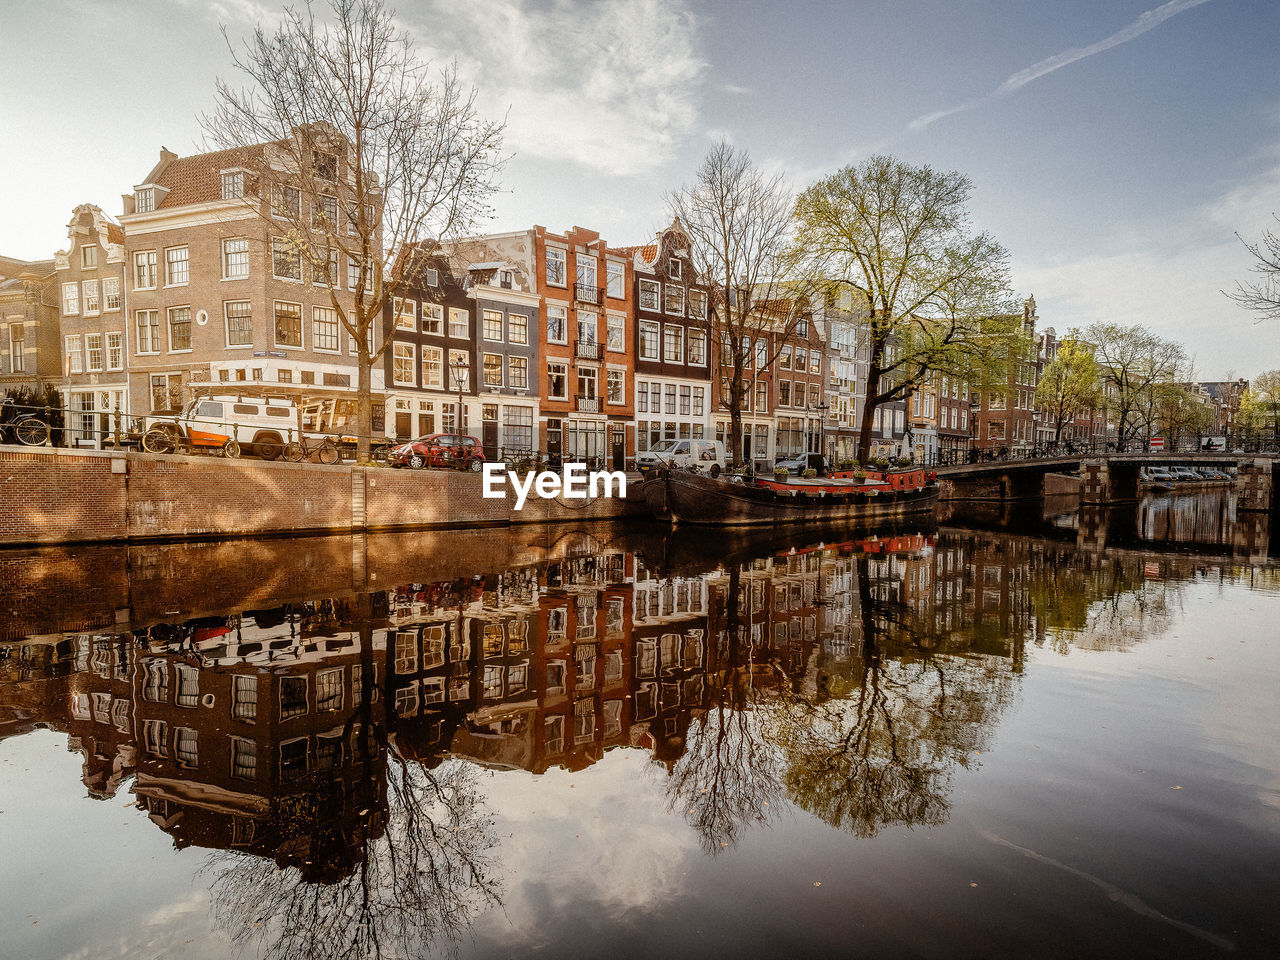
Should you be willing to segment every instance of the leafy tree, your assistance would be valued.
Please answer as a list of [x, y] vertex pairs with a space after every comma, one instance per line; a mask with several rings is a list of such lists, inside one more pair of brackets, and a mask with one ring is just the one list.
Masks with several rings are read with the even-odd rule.
[[1036, 406], [1047, 412], [1054, 427], [1054, 443], [1060, 442], [1064, 426], [1098, 404], [1099, 392], [1099, 380], [1098, 369], [1091, 349], [1080, 342], [1074, 332], [1071, 337], [1062, 341], [1055, 357], [1042, 373], [1035, 397]]
[[711, 290], [707, 324], [717, 343], [721, 376], [727, 381], [727, 397], [723, 390], [719, 401], [728, 408], [731, 423], [730, 452], [734, 464], [742, 463], [742, 413], [750, 386], [747, 372], [753, 364], [759, 369], [772, 365], [805, 314], [806, 300], [801, 290], [783, 281], [788, 265], [791, 197], [780, 174], [769, 178], [743, 151], [722, 140], [711, 147], [691, 181], [667, 197], [668, 210], [688, 236], [690, 260], [697, 275]]
[[1188, 361], [1181, 345], [1158, 336], [1140, 325], [1126, 326], [1109, 322], [1092, 324], [1085, 332], [1085, 338], [1092, 344], [1109, 413], [1116, 425], [1116, 443], [1119, 450], [1124, 451], [1145, 431], [1153, 426], [1157, 387], [1177, 382]]
[[973, 182], [958, 172], [939, 172], [928, 166], [914, 166], [889, 156], [874, 156], [858, 166], [847, 167], [807, 188], [797, 199], [795, 249], [807, 277], [834, 290], [851, 290], [866, 304], [869, 363], [857, 457], [864, 462], [869, 455], [874, 412], [882, 404], [908, 396], [936, 373], [975, 383], [990, 377], [996, 383], [1018, 329], [1014, 311], [1009, 309], [1008, 256], [1004, 247], [988, 234], [971, 230], [968, 204]]
[[1156, 429], [1165, 436], [1170, 449], [1177, 450], [1185, 438], [1196, 436], [1207, 431], [1214, 421], [1211, 407], [1199, 396], [1182, 383], [1159, 384], [1154, 391]]
[[1250, 283], [1239, 282], [1235, 293], [1226, 295], [1241, 305], [1260, 314], [1263, 319], [1280, 319], [1280, 236], [1271, 230], [1264, 230], [1260, 240], [1252, 243], [1240, 239], [1253, 258], [1251, 269], [1260, 279]]
[[1280, 435], [1280, 370], [1272, 370], [1260, 374], [1254, 378], [1242, 397], [1236, 421], [1246, 429], [1254, 431], [1267, 430]]
[[488, 212], [487, 199], [495, 185], [504, 126], [477, 116], [474, 90], [465, 90], [452, 66], [434, 75], [382, 0], [330, 0], [332, 24], [319, 20], [311, 6], [285, 9], [280, 26], [271, 34], [258, 27], [249, 41], [232, 53], [235, 66], [249, 84], [244, 90], [219, 79], [216, 111], [202, 119], [207, 135], [220, 149], [242, 148], [257, 182], [256, 212], [287, 235], [281, 256], [295, 258], [317, 282], [339, 280], [350, 265], [356, 281], [350, 294], [340, 295], [338, 282], [328, 282], [331, 306], [357, 351], [357, 460], [367, 463], [372, 429], [372, 367], [391, 341], [375, 342], [386, 305], [420, 278], [393, 268], [400, 251], [413, 243], [462, 233]]

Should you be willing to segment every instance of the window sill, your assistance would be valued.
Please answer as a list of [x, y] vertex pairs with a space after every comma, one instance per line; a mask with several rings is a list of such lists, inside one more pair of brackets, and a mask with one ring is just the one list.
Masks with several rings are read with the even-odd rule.
[[241, 276], [224, 276], [220, 278], [221, 282], [227, 282], [240, 281], [249, 279], [249, 275]]

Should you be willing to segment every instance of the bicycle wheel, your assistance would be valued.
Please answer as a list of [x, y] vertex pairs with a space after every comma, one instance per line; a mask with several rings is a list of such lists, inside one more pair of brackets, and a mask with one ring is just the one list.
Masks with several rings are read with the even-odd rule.
[[227, 459], [235, 459], [239, 457], [241, 452], [240, 446], [235, 439], [228, 439], [224, 444], [222, 448], [222, 456]]
[[15, 429], [15, 435], [19, 443], [30, 446], [45, 445], [49, 439], [51, 429], [44, 421], [34, 418], [29, 418], [19, 422]]
[[324, 440], [318, 450], [318, 458], [321, 463], [330, 465], [336, 463], [340, 456], [338, 448], [332, 441]]
[[163, 454], [173, 452], [176, 446], [175, 437], [172, 431], [159, 428], [153, 428], [145, 433], [142, 439], [142, 447], [147, 452], [155, 454]]
[[291, 441], [284, 446], [284, 458], [291, 462], [301, 462], [306, 456], [307, 452], [301, 443], [295, 441]]

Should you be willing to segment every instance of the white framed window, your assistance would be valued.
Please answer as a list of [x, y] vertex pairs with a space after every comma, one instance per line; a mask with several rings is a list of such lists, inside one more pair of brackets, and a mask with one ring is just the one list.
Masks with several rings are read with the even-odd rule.
[[102, 287], [104, 302], [104, 311], [109, 312], [118, 312], [121, 308], [120, 281], [118, 277], [107, 277], [102, 280]]
[[448, 321], [448, 337], [459, 339], [467, 339], [469, 335], [469, 314], [467, 310], [450, 306]]
[[167, 725], [164, 721], [156, 720], [146, 720], [144, 724], [144, 740], [146, 752], [154, 756], [161, 757], [167, 756]]
[[439, 336], [443, 331], [444, 308], [441, 304], [424, 301], [421, 305], [421, 314], [422, 332]]
[[524, 345], [528, 343], [528, 316], [520, 313], [509, 313], [507, 319], [508, 343]]
[[597, 262], [594, 257], [579, 253], [576, 258], [576, 283], [594, 292], [597, 286]]
[[339, 321], [336, 309], [318, 306], [313, 308], [313, 335], [312, 348], [319, 352], [340, 353]]
[[292, 280], [300, 282], [302, 278], [300, 252], [287, 238], [275, 237], [272, 241], [272, 252], [273, 276], [278, 279]]
[[503, 360], [501, 354], [485, 353], [483, 357], [483, 381], [486, 387], [502, 387], [504, 383]]
[[427, 387], [443, 387], [443, 368], [442, 349], [424, 345], [422, 349], [422, 386]]
[[393, 346], [393, 382], [398, 385], [415, 385], [416, 350], [413, 344], [395, 342]]
[[639, 359], [657, 361], [659, 357], [660, 341], [660, 325], [657, 321], [640, 320], [638, 325], [640, 338], [639, 347]]
[[81, 351], [81, 335], [69, 335], [64, 338], [64, 354], [66, 358], [67, 371], [72, 374], [78, 374], [83, 372], [83, 357]]
[[191, 335], [191, 325], [192, 315], [190, 306], [171, 307], [167, 310], [169, 338], [169, 352], [183, 352], [191, 350], [192, 346]]
[[702, 331], [690, 330], [688, 334], [688, 363], [695, 365], [706, 365], [706, 350], [707, 342], [706, 333]]
[[240, 170], [221, 173], [221, 199], [226, 200], [240, 198], [244, 193], [244, 173]]
[[482, 335], [484, 340], [492, 342], [503, 342], [503, 315], [501, 311], [489, 310], [484, 310], [482, 316]]
[[666, 325], [664, 329], [664, 343], [663, 358], [665, 362], [683, 363], [683, 340], [684, 328], [677, 325]]
[[344, 690], [344, 672], [342, 667], [336, 667], [316, 672], [316, 712], [337, 711], [343, 706]]
[[166, 248], [165, 252], [166, 276], [166, 286], [173, 286], [186, 285], [189, 281], [189, 248], [186, 245]]
[[553, 362], [547, 363], [548, 375], [548, 398], [556, 400], [567, 400], [567, 365], [562, 362]]
[[565, 288], [567, 274], [566, 261], [566, 250], [556, 247], [546, 246], [546, 284]]
[[83, 307], [85, 316], [97, 316], [100, 312], [99, 287], [99, 282], [96, 280], [87, 280], [83, 282]]
[[155, 208], [154, 188], [143, 188], [135, 191], [135, 212], [139, 213], [152, 212]]
[[682, 266], [681, 261], [675, 258], [669, 258], [668, 276], [672, 279], [678, 280], [682, 278], [681, 270]]
[[12, 322], [9, 327], [10, 349], [10, 370], [14, 373], [25, 372], [25, 328], [22, 322]]
[[415, 300], [397, 297], [393, 299], [394, 324], [398, 329], [415, 330], [417, 325], [416, 306]]
[[180, 726], [175, 729], [174, 737], [175, 755], [178, 766], [189, 769], [197, 768], [199, 764], [198, 753], [198, 733], [193, 727]]
[[253, 342], [251, 307], [250, 301], [230, 301], [224, 302], [224, 313], [227, 347], [251, 346]]
[[232, 715], [235, 719], [249, 723], [255, 723], [257, 717], [258, 695], [258, 677], [254, 675], [234, 675], [232, 679]]
[[302, 323], [302, 305], [297, 303], [274, 301], [274, 345], [299, 349], [303, 346]]
[[244, 238], [231, 238], [222, 241], [222, 279], [243, 279], [248, 277], [250, 268], [248, 246], [248, 240]]
[[589, 400], [596, 399], [597, 395], [598, 374], [596, 368], [581, 366], [577, 368], [577, 393], [578, 397]]
[[102, 372], [103, 366], [102, 335], [98, 333], [85, 334], [86, 371], [90, 372]]
[[696, 417], [703, 417], [705, 400], [705, 388], [701, 386], [695, 386], [693, 389], [693, 406], [692, 415]]
[[79, 284], [72, 282], [67, 282], [62, 285], [62, 311], [64, 315], [77, 315], [79, 312], [79, 303], [80, 293]]
[[312, 226], [322, 230], [327, 225], [332, 233], [336, 232], [338, 224], [338, 206], [336, 196], [322, 194], [317, 196], [311, 210]]
[[158, 311], [152, 310], [141, 310], [136, 312], [137, 338], [137, 354], [153, 354], [160, 352], [159, 336]]
[[81, 265], [83, 269], [89, 270], [97, 268], [97, 248], [96, 244], [88, 244], [80, 248], [81, 258]]
[[326, 261], [309, 260], [312, 285], [326, 287], [335, 286], [340, 289], [339, 256], [338, 249], [329, 249]]
[[528, 357], [512, 356], [508, 358], [508, 386], [518, 389], [527, 389], [529, 384], [528, 377]]
[[234, 778], [247, 780], [256, 780], [256, 741], [234, 736], [231, 739], [231, 773]]
[[625, 370], [611, 368], [607, 370], [606, 397], [606, 403], [613, 405], [621, 405], [625, 403]]
[[625, 353], [625, 316], [610, 314], [606, 318], [606, 348], [607, 352]]
[[706, 319], [707, 315], [707, 293], [697, 290], [690, 290], [688, 296], [688, 308], [689, 316], [699, 319]]
[[439, 286], [439, 276], [437, 268], [427, 268], [425, 272], [425, 281], [428, 286]]
[[119, 331], [106, 333], [106, 358], [108, 371], [116, 372], [124, 370], [123, 359], [123, 334]]
[[661, 286], [659, 281], [641, 278], [638, 283], [639, 291], [639, 308], [657, 312], [660, 308], [660, 300]]
[[558, 344], [567, 344], [567, 308], [563, 306], [548, 305], [546, 309], [547, 316], [546, 321], [547, 339], [549, 343]]
[[289, 219], [295, 222], [300, 221], [300, 207], [301, 194], [297, 188], [281, 184], [273, 184], [271, 191], [271, 216]]
[[784, 345], [780, 352], [778, 361], [779, 369], [788, 371], [792, 369], [792, 347], [789, 345]]
[[625, 263], [609, 260], [606, 264], [606, 296], [613, 299], [623, 299], [625, 295], [624, 285], [625, 275]]

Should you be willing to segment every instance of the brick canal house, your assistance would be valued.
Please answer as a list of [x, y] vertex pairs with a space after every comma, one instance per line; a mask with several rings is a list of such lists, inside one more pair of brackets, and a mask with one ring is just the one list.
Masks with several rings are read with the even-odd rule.
[[42, 382], [59, 383], [63, 372], [60, 352], [55, 261], [26, 261], [0, 256], [0, 392], [20, 387], [33, 387]]
[[689, 257], [689, 241], [678, 220], [657, 234], [656, 243], [622, 249], [630, 254], [634, 276], [635, 337], [630, 346], [635, 365], [635, 403], [637, 451], [646, 451], [660, 440], [702, 438], [711, 434], [711, 371], [709, 342], [708, 291], [698, 280]]
[[62, 386], [70, 444], [101, 447], [104, 439], [115, 430], [129, 428], [129, 373], [126, 368], [129, 340], [125, 239], [122, 227], [95, 205], [83, 204], [75, 208], [68, 226], [68, 248], [55, 255], [56, 283], [60, 303], [63, 368]]
[[[355, 259], [340, 264], [336, 249], [328, 265], [308, 263], [289, 238], [291, 231], [308, 230], [323, 217], [358, 217], [342, 199], [349, 182], [345, 150], [314, 129], [299, 129], [295, 136], [306, 137], [316, 146], [267, 144], [182, 158], [163, 149], [158, 163], [124, 200], [123, 224], [128, 273], [130, 409], [135, 415], [176, 411], [191, 394], [221, 391], [290, 396], [305, 406], [309, 429], [341, 430], [354, 411], [357, 364], [355, 344], [342, 327], [331, 299], [331, 289], [350, 308], [361, 268]], [[372, 372], [375, 436], [382, 432], [383, 374], [377, 363]], [[290, 173], [288, 156], [310, 149], [317, 173], [304, 179]], [[299, 182], [330, 183], [333, 192], [303, 197]], [[363, 215], [378, 217], [372, 206]]]
[[394, 297], [387, 307], [386, 335], [394, 341], [382, 357], [384, 382], [388, 385], [387, 408], [388, 424], [395, 439], [400, 441], [439, 433], [478, 433], [474, 302], [469, 299], [464, 276], [457, 275], [447, 256], [420, 254], [412, 262], [402, 261], [396, 268], [408, 275], [403, 297]]
[[541, 317], [534, 356], [540, 358], [536, 393], [538, 397], [537, 448], [551, 457], [604, 462], [619, 470], [635, 452], [634, 405], [630, 388], [634, 373], [634, 357], [629, 347], [633, 338], [634, 314], [630, 258], [621, 250], [609, 247], [598, 232], [577, 226], [560, 235], [538, 225], [526, 230], [473, 238], [469, 243], [481, 244], [493, 250], [491, 262], [515, 265], [532, 280], [532, 292], [537, 293]]
[[1007, 448], [1014, 456], [1030, 451], [1036, 442], [1035, 426], [1037, 417], [1034, 400], [1038, 377], [1036, 334], [1037, 315], [1034, 296], [1024, 302], [1021, 323], [1021, 336], [1010, 348], [1006, 386], [1004, 390], [981, 391], [975, 398], [973, 446], [981, 450]]
[[800, 318], [790, 336], [786, 338], [774, 363], [776, 434], [776, 460], [786, 459], [810, 452], [823, 452], [824, 419], [827, 408], [825, 392], [827, 383], [828, 349], [819, 324], [808, 314]]

